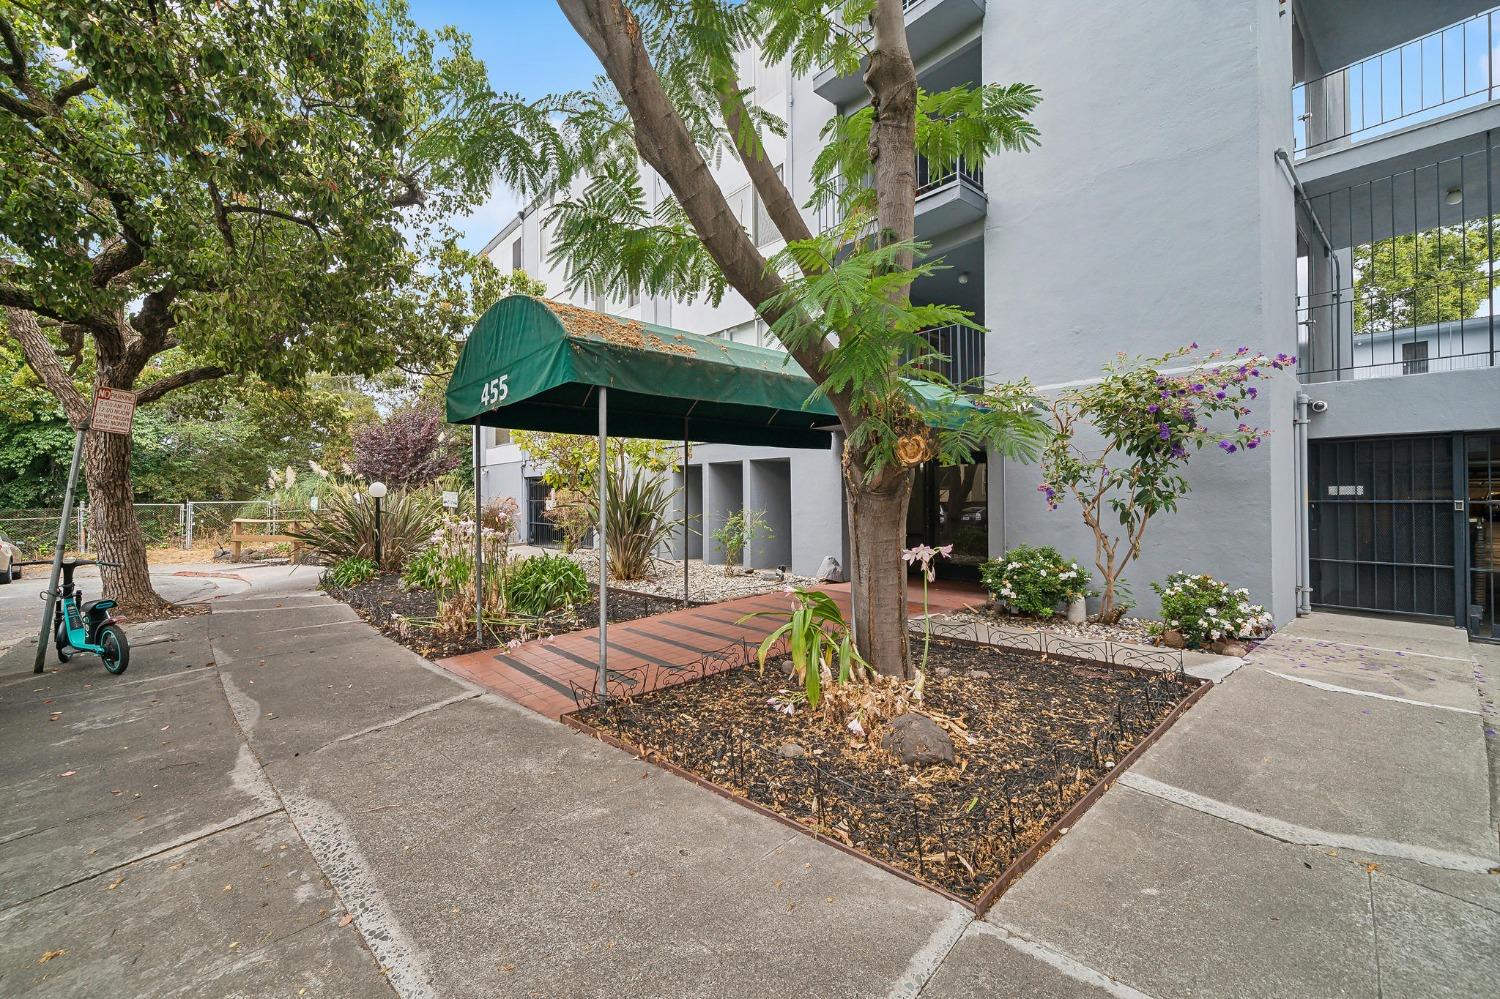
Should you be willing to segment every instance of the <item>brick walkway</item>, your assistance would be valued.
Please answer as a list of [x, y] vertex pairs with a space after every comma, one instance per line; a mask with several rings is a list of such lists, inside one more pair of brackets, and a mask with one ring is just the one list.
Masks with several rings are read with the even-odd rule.
[[[741, 641], [757, 644], [781, 623], [774, 617], [755, 618], [740, 625], [737, 619], [756, 611], [786, 611], [789, 605], [784, 594], [768, 593], [612, 624], [609, 630], [609, 666], [612, 671], [683, 664]], [[534, 641], [509, 649], [494, 649], [438, 660], [437, 665], [556, 720], [574, 708], [573, 685], [588, 690], [595, 685], [598, 655], [597, 627]], [[972, 585], [934, 584], [929, 601], [932, 611], [952, 610], [985, 599]], [[846, 583], [824, 587], [848, 615], [850, 590]], [[913, 590], [910, 612], [921, 614], [920, 590]]]

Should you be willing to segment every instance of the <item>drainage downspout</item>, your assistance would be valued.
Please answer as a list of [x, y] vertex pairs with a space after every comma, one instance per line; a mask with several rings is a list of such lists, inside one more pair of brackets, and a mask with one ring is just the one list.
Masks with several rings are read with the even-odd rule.
[[1297, 499], [1296, 525], [1297, 615], [1304, 616], [1311, 613], [1310, 555], [1308, 458], [1310, 418], [1309, 414], [1310, 398], [1300, 390], [1296, 394], [1294, 424], [1295, 476]]
[[1311, 222], [1322, 245], [1326, 257], [1331, 261], [1334, 279], [1331, 326], [1333, 350], [1333, 367], [1336, 379], [1341, 377], [1339, 362], [1339, 347], [1341, 339], [1342, 293], [1341, 264], [1328, 237], [1295, 170], [1292, 160], [1284, 148], [1278, 148], [1275, 152], [1277, 159], [1283, 164], [1296, 196], [1307, 217]]
[[[1294, 459], [1296, 498], [1296, 575], [1297, 615], [1303, 616], [1311, 613], [1310, 555], [1308, 458], [1310, 418], [1309, 414], [1310, 398], [1299, 389], [1295, 399], [1294, 434]], [[1292, 159], [1284, 148], [1277, 148], [1274, 154], [1284, 168], [1304, 213], [1313, 226], [1327, 259], [1332, 262], [1333, 286], [1331, 329], [1333, 342], [1333, 367], [1337, 376], [1339, 365], [1340, 326], [1342, 311], [1342, 279], [1340, 262], [1326, 233], [1296, 172]]]

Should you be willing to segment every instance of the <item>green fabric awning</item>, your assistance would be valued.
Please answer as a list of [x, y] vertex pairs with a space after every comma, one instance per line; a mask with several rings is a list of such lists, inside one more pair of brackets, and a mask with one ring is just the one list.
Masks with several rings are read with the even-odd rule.
[[514, 294], [495, 304], [480, 318], [461, 355], [446, 392], [447, 422], [590, 435], [598, 432], [597, 388], [609, 388], [608, 431], [611, 436], [676, 440], [683, 438], [685, 417], [691, 421], [691, 438], [697, 442], [826, 449], [837, 420], [830, 404], [814, 396], [814, 382], [782, 352], [618, 318], [574, 306]]

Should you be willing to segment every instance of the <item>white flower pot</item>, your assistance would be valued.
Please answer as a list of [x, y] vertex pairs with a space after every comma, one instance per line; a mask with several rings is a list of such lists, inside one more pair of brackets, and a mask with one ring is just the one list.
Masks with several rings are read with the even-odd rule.
[[1082, 596], [1074, 597], [1069, 603], [1067, 610], [1067, 622], [1074, 624], [1081, 624], [1087, 621], [1087, 607], [1086, 598]]

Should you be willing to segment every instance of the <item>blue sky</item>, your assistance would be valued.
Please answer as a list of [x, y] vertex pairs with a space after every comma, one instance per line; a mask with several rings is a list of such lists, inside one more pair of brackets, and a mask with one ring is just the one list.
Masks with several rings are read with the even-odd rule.
[[[601, 71], [598, 63], [551, 0], [408, 0], [413, 19], [427, 29], [450, 24], [471, 35], [475, 54], [484, 61], [495, 91], [513, 91], [529, 98], [587, 86]], [[464, 237], [463, 246], [478, 251], [517, 211], [521, 203], [514, 194], [497, 183], [488, 200], [467, 217], [451, 220]]]

